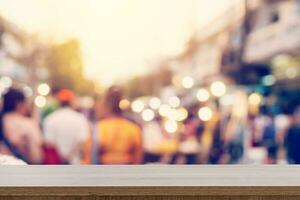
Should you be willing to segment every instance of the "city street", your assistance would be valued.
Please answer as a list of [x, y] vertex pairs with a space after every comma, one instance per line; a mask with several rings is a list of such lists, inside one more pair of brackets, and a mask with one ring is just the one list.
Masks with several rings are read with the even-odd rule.
[[171, 164], [300, 164], [300, 0], [212, 0], [208, 2], [204, 0], [117, 0], [113, 1], [97, 0], [46, 0], [42, 1], [28, 0], [17, 2], [1, 0], [0, 8], [0, 165], [16, 165], [37, 164], [52, 165]]

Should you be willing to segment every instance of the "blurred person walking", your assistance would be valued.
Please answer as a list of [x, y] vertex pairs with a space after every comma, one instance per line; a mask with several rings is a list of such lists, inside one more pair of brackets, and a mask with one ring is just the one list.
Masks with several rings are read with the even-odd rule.
[[30, 117], [31, 116], [29, 103], [26, 99], [24, 94], [20, 90], [14, 89], [10, 89], [3, 97], [3, 107], [1, 115], [0, 126], [0, 133], [2, 143], [1, 146], [1, 153], [8, 154], [12, 155], [30, 164], [38, 164], [42, 162], [43, 156], [43, 141], [40, 129], [37, 121]]
[[288, 129], [287, 134], [285, 139], [285, 143], [287, 154], [287, 158], [289, 163], [292, 164], [300, 164], [300, 106], [298, 105], [294, 112], [293, 116], [292, 123], [291, 127]]
[[198, 162], [197, 157], [200, 151], [200, 142], [199, 140], [201, 132], [202, 134], [203, 129], [201, 126], [200, 122], [192, 113], [188, 113], [188, 117], [184, 122], [184, 129], [182, 133], [179, 138], [179, 143], [180, 141], [179, 147], [179, 151], [178, 160], [182, 160], [184, 161], [182, 163], [178, 162], [181, 164], [197, 164]]
[[[75, 98], [75, 94], [71, 91], [66, 89], [62, 89], [57, 95], [57, 98], [60, 104], [60, 108], [46, 117], [43, 125], [44, 129], [45, 138], [46, 144], [51, 146], [55, 148], [64, 161], [63, 165], [64, 164], [80, 164], [82, 160], [83, 156], [83, 150], [85, 142], [89, 139], [90, 135], [90, 130], [89, 123], [85, 117], [81, 114], [75, 111], [72, 107], [72, 103]], [[58, 164], [63, 164], [61, 163], [55, 163]]]
[[141, 164], [143, 159], [142, 137], [142, 133], [140, 127], [134, 123], [123, 117], [122, 111], [119, 106], [119, 104], [122, 98], [122, 93], [117, 87], [113, 86], [114, 87], [109, 88], [106, 94], [105, 98], [105, 102], [107, 105], [108, 113], [106, 117], [98, 122], [97, 127], [98, 132], [99, 156], [99, 162], [102, 164]]
[[265, 164], [276, 164], [277, 160], [278, 148], [277, 137], [277, 132], [274, 119], [274, 115], [271, 110], [270, 107], [264, 106], [262, 106], [261, 111], [265, 115], [266, 121], [265, 126], [263, 130], [262, 140], [262, 144], [266, 149], [267, 153], [267, 157], [265, 161]]

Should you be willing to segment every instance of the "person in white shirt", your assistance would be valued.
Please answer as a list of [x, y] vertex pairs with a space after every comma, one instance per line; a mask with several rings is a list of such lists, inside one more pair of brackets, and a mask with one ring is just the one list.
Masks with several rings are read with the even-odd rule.
[[45, 139], [46, 143], [53, 146], [65, 161], [70, 164], [80, 164], [82, 157], [83, 145], [88, 139], [90, 135], [90, 129], [89, 124], [86, 118], [81, 114], [75, 111], [71, 106], [71, 102], [74, 100], [75, 96], [71, 91], [64, 89], [58, 93], [57, 97], [61, 105], [61, 108], [46, 117], [43, 125], [44, 129]]

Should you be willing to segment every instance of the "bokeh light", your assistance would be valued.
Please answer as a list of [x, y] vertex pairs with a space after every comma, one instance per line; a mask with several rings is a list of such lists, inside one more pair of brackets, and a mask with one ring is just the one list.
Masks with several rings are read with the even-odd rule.
[[0, 83], [2, 87], [7, 88], [11, 87], [13, 83], [12, 79], [11, 78], [7, 76], [3, 76], [0, 80]]
[[119, 106], [121, 110], [125, 110], [129, 109], [130, 105], [130, 101], [126, 99], [122, 99], [119, 103]]
[[155, 114], [153, 110], [149, 109], [145, 109], [142, 113], [142, 117], [144, 121], [149, 122], [153, 120], [155, 116]]
[[132, 102], [131, 107], [132, 111], [138, 113], [142, 112], [144, 110], [145, 106], [144, 102], [141, 100], [136, 100]]
[[258, 105], [261, 104], [262, 100], [262, 98], [260, 94], [256, 93], [252, 93], [249, 97], [248, 99], [249, 103], [250, 104], [254, 105]]
[[35, 105], [39, 108], [42, 108], [46, 105], [47, 101], [46, 97], [42, 96], [38, 96], [34, 98], [36, 99], [34, 101]]
[[213, 114], [213, 112], [211, 108], [207, 107], [203, 107], [199, 109], [198, 114], [199, 118], [203, 121], [208, 121], [212, 118]]
[[199, 89], [197, 92], [197, 98], [200, 102], [204, 102], [209, 100], [210, 96], [209, 91], [205, 89], [201, 88], [203, 89]]
[[268, 76], [264, 76], [262, 80], [263, 85], [267, 86], [271, 86], [275, 84], [276, 80], [276, 78], [272, 75], [266, 75]]
[[164, 104], [160, 106], [159, 110], [159, 114], [163, 117], [167, 117], [171, 110], [172, 110], [170, 106], [166, 104]]
[[178, 125], [176, 121], [172, 120], [166, 120], [164, 123], [164, 127], [167, 132], [170, 133], [176, 133], [178, 129]]
[[193, 87], [194, 85], [194, 79], [193, 78], [189, 76], [185, 76], [184, 78], [183, 76], [182, 82], [182, 86], [187, 89], [189, 89]]
[[296, 68], [292, 67], [291, 67], [287, 69], [286, 68], [285, 74], [289, 79], [293, 79], [297, 77], [298, 76], [298, 72]]
[[39, 95], [46, 96], [50, 93], [50, 87], [47, 83], [43, 83], [39, 85], [37, 89]]
[[184, 108], [180, 108], [176, 110], [177, 112], [176, 117], [176, 121], [185, 121], [183, 120], [187, 119], [188, 115], [188, 111]]
[[226, 92], [226, 86], [223, 82], [219, 81], [215, 81], [217, 82], [213, 82], [210, 87], [211, 92], [214, 96], [219, 97], [223, 96]]
[[161, 104], [161, 100], [159, 98], [155, 97], [154, 97], [150, 99], [149, 104], [150, 108], [154, 109], [155, 110], [159, 109], [159, 108]]

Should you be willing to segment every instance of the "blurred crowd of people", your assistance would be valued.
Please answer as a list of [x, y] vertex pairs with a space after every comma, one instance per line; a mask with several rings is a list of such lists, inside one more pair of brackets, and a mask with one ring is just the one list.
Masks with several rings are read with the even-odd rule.
[[282, 113], [274, 115], [272, 111], [272, 105], [261, 105], [255, 114], [248, 113], [246, 119], [242, 120], [237, 113], [229, 113], [225, 118], [221, 117], [220, 110], [216, 109], [212, 118], [206, 121], [198, 118], [198, 107], [190, 106], [187, 110], [187, 115], [180, 124], [171, 124], [174, 122], [166, 121], [161, 115], [156, 115], [150, 120], [144, 120], [136, 113], [124, 110], [120, 104], [124, 98], [121, 90], [115, 86], [106, 90], [104, 95], [96, 99], [92, 109], [86, 110], [76, 104], [77, 96], [67, 88], [52, 92], [51, 106], [41, 112], [37, 112], [32, 102], [26, 98], [22, 91], [11, 87], [2, 97], [2, 109], [0, 117], [0, 154], [12, 156], [29, 164], [150, 164], [226, 164], [259, 163], [270, 164], [283, 163], [300, 164], [300, 107], [298, 103], [293, 104], [293, 113], [288, 115]]

